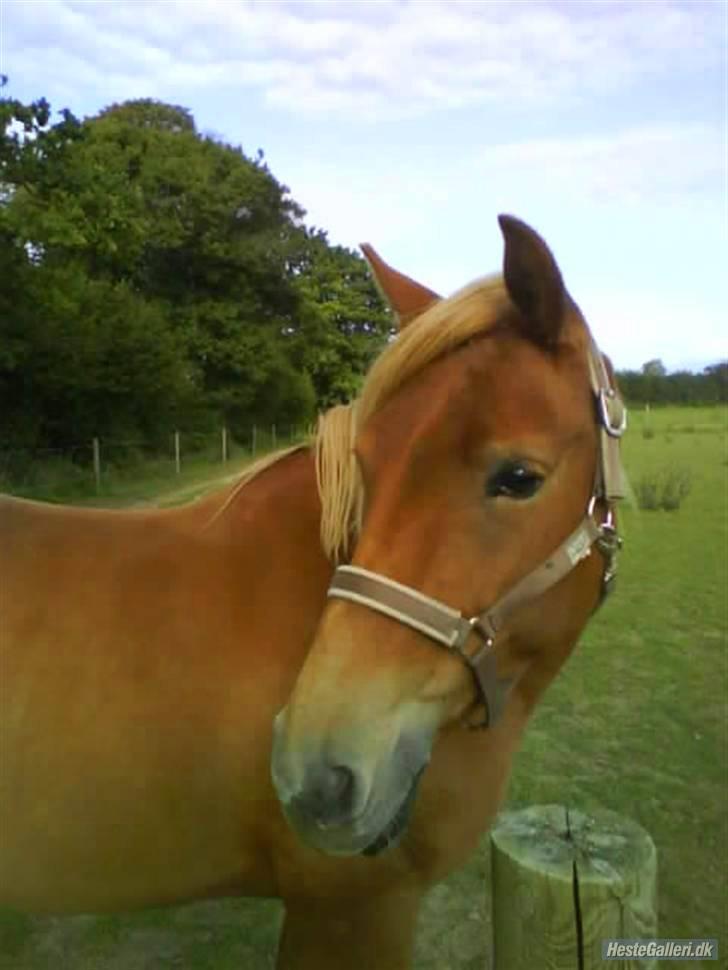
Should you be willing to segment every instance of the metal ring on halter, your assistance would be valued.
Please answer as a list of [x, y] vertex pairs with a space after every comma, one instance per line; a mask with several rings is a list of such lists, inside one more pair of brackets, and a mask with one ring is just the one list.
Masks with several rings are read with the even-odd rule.
[[600, 409], [601, 421], [603, 428], [609, 436], [617, 438], [621, 437], [624, 433], [627, 427], [627, 410], [620, 403], [621, 413], [618, 425], [612, 424], [608, 401], [617, 399], [616, 392], [611, 388], [607, 389], [601, 388], [598, 393], [598, 400]]
[[[477, 659], [482, 656], [484, 650], [491, 646], [493, 642], [494, 631], [489, 631], [483, 624], [483, 617], [475, 614], [474, 616], [463, 618], [460, 623], [460, 630], [456, 639], [452, 646], [454, 650], [462, 655], [468, 661]], [[473, 633], [475, 633], [480, 637], [482, 644], [476, 651], [472, 658], [465, 653], [465, 646]]]
[[475, 721], [466, 720], [465, 724], [469, 730], [478, 730], [486, 728], [497, 720], [500, 715], [511, 686], [511, 681], [502, 681], [499, 686], [494, 680], [495, 669], [491, 665], [490, 677], [480, 666], [481, 662], [490, 654], [494, 645], [494, 640], [492, 636], [486, 634], [477, 617], [473, 617], [468, 620], [472, 630], [477, 632], [483, 638], [480, 646], [472, 656], [462, 654], [466, 665], [472, 674], [478, 696], [476, 706], [482, 706], [485, 714], [481, 720]]
[[[611, 532], [615, 532], [616, 528], [614, 518], [614, 510], [611, 504], [607, 504], [606, 516], [603, 521], [599, 524], [600, 533]], [[587, 508], [587, 516], [593, 517], [594, 510], [599, 497], [594, 493], [589, 501]]]
[[486, 635], [480, 626], [473, 626], [482, 637], [482, 641], [476, 652], [471, 656], [467, 658], [470, 663], [475, 665], [481, 660], [485, 653], [491, 650], [494, 645], [494, 639], [492, 636]]

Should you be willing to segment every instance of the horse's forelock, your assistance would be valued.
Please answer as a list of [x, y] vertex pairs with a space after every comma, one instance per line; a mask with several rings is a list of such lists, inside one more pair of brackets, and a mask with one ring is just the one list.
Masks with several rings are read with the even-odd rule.
[[369, 372], [356, 402], [330, 410], [320, 419], [315, 442], [318, 485], [322, 505], [321, 536], [324, 553], [335, 563], [348, 560], [351, 546], [360, 528], [363, 503], [363, 486], [354, 454], [354, 445], [358, 430], [405, 382], [431, 362], [463, 344], [473, 336], [491, 330], [507, 314], [510, 303], [502, 278], [495, 276], [481, 279], [464, 288], [448, 299], [440, 301], [424, 312], [382, 351]]

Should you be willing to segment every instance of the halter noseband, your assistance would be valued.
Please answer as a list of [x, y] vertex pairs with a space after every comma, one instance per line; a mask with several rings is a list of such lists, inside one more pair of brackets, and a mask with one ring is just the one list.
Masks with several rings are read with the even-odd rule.
[[[605, 559], [600, 603], [611, 589], [616, 573], [616, 556], [621, 543], [614, 522], [614, 504], [626, 494], [618, 441], [626, 429], [626, 410], [610, 378], [604, 359], [592, 339], [588, 353], [590, 384], [595, 397], [599, 434], [599, 444], [594, 484], [585, 515], [579, 525], [545, 562], [520, 580], [492, 606], [470, 617], [414, 589], [374, 572], [356, 566], [344, 565], [336, 568], [327, 596], [357, 603], [392, 618], [424, 635], [457, 654], [473, 674], [480, 700], [485, 708], [485, 718], [474, 727], [488, 727], [496, 723], [504, 708], [514, 679], [498, 678], [493, 648], [496, 638], [506, 619], [517, 607], [537, 598], [571, 572], [596, 547]], [[482, 641], [474, 654], [466, 653], [466, 645], [474, 632]], [[601, 501], [607, 505], [606, 517], [598, 523], [594, 516], [596, 505]]]

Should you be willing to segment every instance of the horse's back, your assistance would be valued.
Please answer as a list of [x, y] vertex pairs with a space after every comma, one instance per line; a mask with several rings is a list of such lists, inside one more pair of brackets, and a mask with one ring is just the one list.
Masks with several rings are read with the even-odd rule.
[[3, 624], [0, 650], [26, 652], [44, 647], [54, 653], [53, 643], [65, 649], [67, 655], [77, 649], [87, 652], [90, 639], [101, 639], [134, 620], [132, 615], [124, 617], [120, 628], [109, 623], [112, 613], [116, 624], [120, 618], [119, 597], [129, 596], [129, 605], [141, 609], [145, 598], [159, 593], [157, 572], [164, 561], [174, 559], [175, 545], [181, 550], [185, 540], [174, 519], [156, 511], [133, 513], [59, 506], [4, 496], [0, 498], [0, 594], [2, 598]]

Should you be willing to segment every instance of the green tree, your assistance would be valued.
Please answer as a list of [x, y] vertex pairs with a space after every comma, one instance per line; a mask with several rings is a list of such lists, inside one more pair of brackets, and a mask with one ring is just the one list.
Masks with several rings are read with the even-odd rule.
[[240, 149], [200, 135], [187, 109], [146, 99], [113, 106], [82, 123], [66, 110], [55, 123], [44, 98], [29, 105], [5, 98], [0, 103], [0, 402], [4, 416], [0, 440], [58, 445], [89, 434], [138, 433], [150, 439], [166, 432], [171, 422], [224, 420], [232, 430], [246, 430], [252, 421], [302, 422], [318, 409], [354, 394], [365, 368], [391, 332], [391, 321], [359, 255], [329, 244], [324, 232], [305, 229], [303, 211], [268, 169], [261, 152], [252, 160]]
[[307, 236], [307, 248], [297, 276], [297, 285], [301, 300], [298, 318], [288, 331], [296, 364], [309, 374], [314, 386], [318, 407], [323, 408], [351, 399], [358, 391], [363, 376], [374, 358], [394, 332], [394, 323], [391, 313], [382, 300], [372, 280], [365, 259], [344, 247], [329, 245], [325, 232], [313, 229]]
[[642, 367], [642, 373], [648, 376], [655, 377], [664, 377], [667, 372], [663, 362], [659, 359], [653, 359], [644, 363]]

